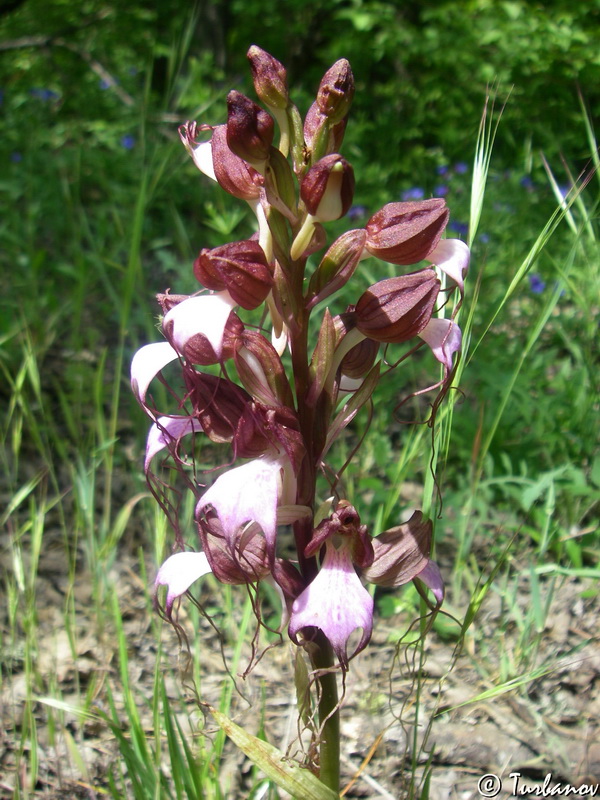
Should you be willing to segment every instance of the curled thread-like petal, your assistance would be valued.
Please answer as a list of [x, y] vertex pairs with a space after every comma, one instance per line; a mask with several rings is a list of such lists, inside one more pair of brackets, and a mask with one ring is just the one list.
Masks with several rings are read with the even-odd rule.
[[418, 334], [429, 346], [432, 350], [436, 359], [445, 366], [448, 370], [452, 369], [454, 354], [461, 349], [462, 335], [459, 326], [451, 320], [438, 318], [431, 318], [426, 327]]
[[230, 545], [233, 546], [237, 534], [243, 525], [253, 521], [259, 524], [264, 533], [270, 558], [274, 559], [277, 522], [277, 508], [282, 487], [281, 474], [282, 464], [280, 460], [265, 457], [257, 459], [223, 473], [204, 494], [197, 505], [196, 512], [198, 517], [209, 504], [214, 508]]
[[462, 293], [464, 290], [464, 278], [468, 270], [470, 259], [470, 252], [469, 248], [465, 243], [458, 239], [445, 239], [440, 241], [432, 252], [427, 255], [426, 260], [435, 265], [457, 284]]
[[[373, 599], [363, 586], [352, 565], [349, 547], [342, 545], [339, 550], [329, 540], [326, 544], [326, 553], [318, 575], [294, 602], [288, 632], [293, 641], [297, 643], [297, 635], [302, 629], [314, 627], [320, 629], [330, 642], [344, 670], [348, 668], [348, 661], [366, 646], [371, 637], [373, 622]], [[349, 637], [356, 629], [362, 629], [362, 634], [358, 644], [352, 654], [348, 655], [347, 648]]]
[[164, 416], [157, 419], [157, 422], [151, 426], [147, 439], [145, 461], [144, 468], [146, 473], [148, 472], [152, 459], [163, 449], [171, 443], [178, 443], [181, 438], [186, 435], [193, 432], [198, 432], [203, 430], [198, 420], [185, 416], [180, 416], [172, 417]]
[[236, 303], [226, 290], [215, 294], [191, 297], [173, 307], [163, 319], [163, 329], [177, 350], [185, 356], [188, 350], [194, 346], [194, 338], [200, 337], [208, 342], [215, 354], [217, 360], [221, 358], [225, 328], [230, 314]]
[[175, 600], [186, 592], [195, 581], [206, 574], [211, 572], [211, 568], [204, 552], [180, 552], [171, 556], [163, 563], [158, 572], [155, 582], [155, 590], [162, 585], [167, 586], [167, 592], [165, 608], [169, 617]]
[[159, 342], [153, 344], [145, 345], [136, 352], [131, 362], [131, 384], [133, 393], [140, 404], [146, 407], [146, 395], [149, 385], [156, 375], [168, 364], [178, 358], [178, 352], [167, 342]]

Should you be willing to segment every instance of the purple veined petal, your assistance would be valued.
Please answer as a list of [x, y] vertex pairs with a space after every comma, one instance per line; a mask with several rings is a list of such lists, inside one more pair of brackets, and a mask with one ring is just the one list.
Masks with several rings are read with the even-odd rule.
[[[335, 547], [329, 540], [326, 544], [326, 553], [317, 576], [293, 603], [291, 616], [288, 632], [293, 641], [297, 642], [297, 635], [302, 628], [315, 627], [321, 630], [330, 642], [344, 669], [348, 669], [348, 661], [365, 647], [370, 640], [373, 624], [373, 598], [363, 586], [351, 562], [349, 548], [343, 545], [338, 551]], [[358, 629], [363, 629], [360, 640], [352, 655], [347, 654], [347, 645], [351, 634]]]
[[209, 504], [214, 508], [231, 547], [234, 543], [237, 532], [248, 522], [257, 522], [264, 532], [270, 559], [274, 558], [277, 523], [277, 510], [282, 484], [280, 475], [283, 464], [281, 460], [264, 457], [252, 461], [223, 473], [203, 495], [196, 508], [197, 517]]
[[132, 390], [138, 401], [148, 410], [146, 406], [146, 393], [153, 378], [168, 364], [178, 358], [178, 352], [167, 342], [161, 342], [143, 346], [135, 353], [131, 365], [131, 380]]
[[194, 336], [200, 334], [208, 340], [218, 358], [221, 356], [224, 332], [227, 321], [232, 310], [236, 304], [227, 291], [191, 297], [174, 306], [165, 316], [163, 320], [163, 329], [168, 330], [175, 346], [182, 353], [188, 341]]
[[197, 167], [202, 173], [216, 182], [217, 178], [215, 173], [213, 164], [212, 145], [211, 140], [200, 144], [191, 150], [191, 154], [194, 162]]
[[462, 293], [464, 290], [464, 278], [468, 270], [470, 259], [470, 251], [468, 246], [462, 241], [458, 239], [445, 239], [440, 241], [432, 252], [427, 256], [426, 260], [435, 265], [457, 284]]
[[146, 451], [144, 467], [145, 472], [148, 472], [152, 460], [158, 453], [172, 442], [176, 443], [184, 436], [193, 432], [200, 432], [203, 430], [198, 420], [187, 416], [180, 416], [172, 417], [164, 416], [157, 419], [156, 423], [152, 425], [149, 431], [146, 446]]
[[445, 366], [448, 370], [452, 370], [453, 356], [461, 348], [462, 336], [459, 326], [451, 320], [438, 318], [432, 318], [424, 329], [418, 334], [429, 346], [432, 350], [436, 359]]
[[436, 599], [438, 606], [441, 606], [445, 595], [445, 585], [438, 566], [434, 561], [430, 560], [421, 572], [415, 577], [424, 583], [433, 593]]
[[166, 607], [167, 616], [170, 616], [173, 604], [176, 599], [185, 593], [196, 580], [212, 571], [205, 553], [187, 551], [174, 554], [163, 563], [158, 572], [155, 582], [155, 590], [162, 585], [167, 586]]

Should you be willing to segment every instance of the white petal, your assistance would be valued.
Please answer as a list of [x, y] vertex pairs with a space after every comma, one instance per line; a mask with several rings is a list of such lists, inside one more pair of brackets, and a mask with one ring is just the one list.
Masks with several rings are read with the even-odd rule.
[[195, 581], [212, 570], [204, 552], [180, 552], [171, 556], [163, 563], [158, 572], [155, 582], [155, 588], [161, 585], [167, 585], [166, 609], [169, 614], [175, 600], [186, 592]]
[[218, 358], [220, 358], [225, 327], [231, 311], [236, 304], [227, 291], [214, 294], [191, 297], [174, 306], [165, 316], [163, 320], [163, 329], [167, 330], [171, 324], [173, 329], [170, 334], [177, 349], [183, 353], [186, 345], [191, 338], [196, 335], [202, 335], [208, 340]]
[[216, 175], [214, 170], [211, 140], [198, 145], [197, 147], [192, 150], [192, 156], [195, 164], [202, 173], [216, 182], [217, 180]]
[[432, 350], [436, 359], [449, 369], [452, 369], [453, 357], [454, 353], [461, 349], [462, 334], [458, 325], [450, 320], [438, 318], [432, 318], [424, 329], [419, 335], [429, 346]]
[[187, 416], [179, 416], [173, 417], [163, 416], [158, 419], [156, 423], [151, 426], [147, 440], [144, 470], [148, 472], [152, 459], [171, 442], [177, 442], [184, 436], [190, 433], [202, 431], [202, 428], [198, 420]]
[[140, 403], [145, 406], [146, 393], [149, 385], [155, 376], [169, 363], [178, 358], [178, 352], [167, 342], [161, 342], [143, 346], [134, 355], [131, 365], [131, 383], [133, 392]]
[[268, 458], [260, 458], [223, 473], [204, 494], [197, 506], [197, 515], [208, 505], [212, 505], [231, 543], [242, 526], [249, 522], [258, 522], [264, 533], [270, 555], [274, 556], [277, 521], [277, 508], [281, 491], [281, 481], [280, 474], [282, 466], [281, 461]]
[[462, 293], [464, 290], [464, 278], [468, 269], [470, 258], [470, 251], [467, 245], [459, 239], [445, 239], [440, 241], [434, 250], [427, 256], [426, 260], [435, 265], [453, 280], [459, 287]]

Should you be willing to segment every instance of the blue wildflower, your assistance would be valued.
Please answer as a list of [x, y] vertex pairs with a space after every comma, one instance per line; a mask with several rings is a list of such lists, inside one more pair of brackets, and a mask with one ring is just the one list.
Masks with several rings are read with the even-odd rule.
[[468, 228], [469, 228], [468, 224], [460, 221], [454, 220], [448, 224], [448, 229], [453, 231], [461, 235], [466, 235], [468, 232]]
[[529, 191], [533, 191], [535, 187], [532, 179], [530, 175], [525, 175], [520, 179], [520, 183], [522, 187], [523, 187]]
[[413, 187], [404, 191], [401, 196], [402, 201], [420, 200], [424, 198], [425, 192], [423, 188], [419, 187]]
[[541, 294], [544, 290], [546, 286], [545, 282], [538, 273], [533, 273], [529, 275], [529, 279], [530, 289], [532, 293], [537, 294]]
[[445, 197], [448, 193], [449, 189], [447, 185], [443, 184], [436, 186], [434, 190], [434, 196], [439, 197]]
[[454, 172], [457, 174], [465, 174], [468, 170], [468, 164], [465, 162], [457, 162], [454, 166]]
[[449, 169], [447, 165], [440, 165], [436, 167], [436, 172], [439, 176], [443, 176], [447, 174]]
[[19, 151], [15, 151], [11, 153], [10, 158], [11, 162], [16, 163], [17, 163], [21, 162], [23, 158], [22, 153], [18, 152]]
[[51, 89], [41, 88], [33, 88], [29, 90], [31, 96], [46, 102], [59, 98], [59, 94]]
[[355, 205], [350, 208], [347, 214], [347, 216], [350, 221], [354, 221], [358, 220], [362, 218], [366, 215], [366, 210], [365, 206], [361, 205]]
[[120, 141], [122, 147], [128, 150], [134, 149], [136, 142], [135, 137], [131, 135], [124, 135]]

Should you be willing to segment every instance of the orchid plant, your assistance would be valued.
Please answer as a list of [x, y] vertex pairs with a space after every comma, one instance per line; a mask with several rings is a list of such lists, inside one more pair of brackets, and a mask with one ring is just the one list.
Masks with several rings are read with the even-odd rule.
[[[428, 346], [440, 379], [413, 392], [437, 391], [432, 417], [451, 383], [462, 341], [455, 315], [461, 304], [470, 251], [461, 240], [442, 238], [450, 214], [443, 198], [389, 203], [371, 216], [365, 227], [346, 231], [327, 247], [325, 225], [346, 215], [352, 205], [355, 181], [352, 166], [340, 153], [355, 84], [349, 62], [340, 59], [323, 76], [316, 99], [303, 120], [289, 97], [285, 67], [257, 46], [247, 52], [255, 89], [263, 108], [236, 90], [227, 96], [227, 123], [214, 127], [189, 121], [180, 128], [180, 137], [198, 169], [230, 194], [250, 204], [258, 229], [252, 238], [201, 251], [192, 266], [200, 289], [191, 296], [160, 294], [163, 340], [143, 347], [133, 357], [131, 376], [133, 393], [152, 422], [146, 446], [145, 471], [150, 485], [175, 529], [174, 552], [157, 571], [156, 590], [167, 587], [162, 609], [171, 620], [179, 600], [196, 580], [210, 572], [223, 583], [245, 585], [254, 593], [259, 621], [258, 586], [264, 580], [277, 587], [284, 615], [280, 631], [305, 652], [311, 666], [309, 688], [315, 692], [315, 710], [303, 715], [312, 727], [313, 744], [305, 761], [326, 788], [339, 792], [339, 720], [338, 675], [344, 676], [353, 657], [367, 646], [372, 635], [374, 603], [365, 583], [394, 588], [413, 580], [434, 609], [443, 602], [441, 571], [430, 558], [432, 523], [417, 510], [408, 521], [372, 537], [354, 505], [340, 494], [340, 476], [326, 466], [327, 453], [362, 408], [372, 404], [389, 345], [404, 345], [403, 359]], [[324, 307], [354, 276], [364, 258], [376, 258], [402, 268], [397, 276], [374, 283], [344, 310]], [[196, 542], [192, 550], [184, 540], [177, 506], [169, 498], [169, 488], [178, 476], [195, 496]], [[222, 473], [201, 483], [195, 464], [202, 437], [229, 448]], [[173, 409], [157, 409], [149, 389], [158, 377], [173, 397]], [[171, 463], [169, 473], [154, 470], [158, 460]], [[282, 557], [292, 542], [292, 529], [295, 557]], [[447, 297], [455, 293], [452, 312]]]

